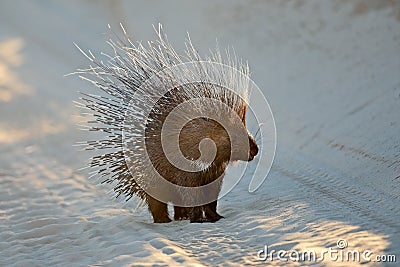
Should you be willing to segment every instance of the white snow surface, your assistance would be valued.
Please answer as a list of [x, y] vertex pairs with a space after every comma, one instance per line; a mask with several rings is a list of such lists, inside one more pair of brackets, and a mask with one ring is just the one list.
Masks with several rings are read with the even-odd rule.
[[[392, 264], [377, 262], [344, 262], [327, 259], [321, 262], [268, 260], [263, 262], [257, 261], [257, 252], [268, 245], [270, 249], [295, 250], [336, 248], [337, 239], [345, 239], [352, 250], [371, 250], [374, 254], [393, 254], [400, 261], [400, 7], [399, 1], [154, 1], [26, 1], [6, 0], [0, 2], [0, 266], [237, 266], [252, 265], [269, 266], [280, 265], [357, 266], [363, 263], [373, 266], [386, 266]], [[137, 201], [133, 200], [123, 204], [110, 196], [111, 185], [98, 185], [89, 179], [89, 173], [77, 170], [85, 165], [90, 153], [78, 151], [72, 144], [93, 136], [78, 129], [80, 110], [72, 103], [79, 98], [78, 90], [96, 94], [99, 90], [77, 78], [63, 76], [89, 64], [72, 43], [95, 52], [107, 50], [107, 23], [116, 28], [121, 21], [134, 40], [151, 40], [155, 38], [152, 24], [162, 23], [170, 41], [182, 52], [187, 30], [193, 42], [202, 54], [215, 47], [217, 38], [220, 47], [233, 46], [238, 55], [249, 62], [253, 79], [264, 92], [275, 116], [278, 140], [276, 157], [270, 173], [263, 185], [254, 193], [247, 192], [250, 177], [246, 177], [227, 195], [219, 201], [218, 211], [226, 218], [212, 224], [191, 224], [186, 221], [154, 225], [145, 207], [136, 208]]]

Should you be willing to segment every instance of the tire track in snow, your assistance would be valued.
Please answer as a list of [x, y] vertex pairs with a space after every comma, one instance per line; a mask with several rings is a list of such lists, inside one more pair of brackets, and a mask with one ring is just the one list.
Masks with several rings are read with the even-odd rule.
[[[367, 219], [364, 223], [370, 226], [374, 226], [375, 222], [390, 228], [393, 232], [399, 232], [400, 228], [400, 203], [390, 198], [384, 198], [384, 195], [373, 194], [361, 191], [354, 185], [355, 178], [344, 174], [321, 162], [308, 158], [309, 163], [302, 162], [298, 159], [288, 158], [284, 167], [277, 164], [274, 165], [277, 170], [283, 174], [307, 186], [313, 190], [319, 192], [322, 198], [328, 198], [337, 202], [342, 203], [343, 207], [356, 212], [361, 216]], [[394, 212], [390, 217], [380, 212], [381, 209], [385, 211], [390, 210]], [[347, 183], [342, 179], [347, 179]], [[310, 162], [314, 161], [311, 166]], [[290, 168], [285, 167], [290, 166]]]

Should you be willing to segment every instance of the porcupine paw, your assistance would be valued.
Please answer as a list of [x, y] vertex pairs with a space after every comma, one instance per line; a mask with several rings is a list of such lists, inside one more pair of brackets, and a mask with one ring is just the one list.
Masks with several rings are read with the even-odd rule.
[[189, 217], [180, 217], [174, 216], [174, 220], [176, 221], [180, 221], [189, 220]]
[[174, 220], [187, 220], [191, 217], [189, 215], [190, 211], [190, 208], [174, 206]]
[[190, 218], [190, 223], [200, 223], [209, 222], [204, 218], [201, 217], [197, 218]]
[[189, 216], [178, 216], [174, 215], [174, 220], [178, 221], [181, 220], [189, 220]]
[[193, 207], [190, 214], [190, 223], [201, 223], [206, 222], [205, 218], [203, 216], [203, 209], [200, 207]]
[[223, 216], [219, 215], [217, 216], [211, 217], [207, 217], [203, 218], [203, 217], [196, 218], [192, 218], [190, 219], [190, 223], [206, 223], [204, 222], [213, 223], [218, 221], [222, 218], [224, 218]]
[[205, 217], [207, 222], [214, 222], [218, 221], [224, 217], [217, 213], [216, 209], [217, 205], [217, 203], [215, 200], [214, 202], [209, 204], [205, 206]]
[[205, 219], [206, 222], [215, 222], [219, 221], [219, 220], [224, 218], [224, 217], [217, 213], [213, 213], [215, 214], [206, 214]]

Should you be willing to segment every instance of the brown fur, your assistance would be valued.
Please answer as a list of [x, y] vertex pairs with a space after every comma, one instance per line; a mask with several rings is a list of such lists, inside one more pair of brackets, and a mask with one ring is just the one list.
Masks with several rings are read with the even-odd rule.
[[[170, 163], [164, 154], [161, 142], [161, 129], [167, 115], [179, 104], [187, 100], [185, 92], [180, 89], [170, 90], [163, 98], [159, 100], [149, 117], [146, 128], [146, 147], [151, 161], [159, 174], [167, 180], [177, 185], [189, 187], [196, 187], [206, 185], [224, 175], [225, 170], [230, 160], [231, 152], [230, 140], [227, 131], [217, 122], [208, 118], [197, 118], [192, 120], [183, 127], [179, 137], [179, 145], [183, 155], [189, 159], [196, 159], [200, 157], [199, 146], [200, 141], [206, 138], [210, 138], [215, 142], [217, 149], [216, 157], [210, 167], [205, 170], [197, 172], [188, 172], [181, 170]], [[213, 222], [217, 221], [223, 217], [217, 213], [217, 200], [202, 206], [192, 207], [184, 207], [174, 206], [174, 220], [183, 220], [190, 219], [190, 222]], [[171, 221], [168, 214], [167, 203], [163, 203], [147, 194], [145, 196], [150, 211], [153, 217], [155, 223], [166, 223]], [[251, 161], [257, 153], [258, 149], [253, 137], [248, 135], [250, 147], [246, 149], [246, 155], [238, 155], [238, 159]], [[247, 106], [243, 100], [240, 106], [233, 107], [243, 122], [239, 127], [245, 127], [245, 119]], [[222, 185], [222, 178], [218, 184], [208, 193], [217, 199]], [[227, 96], [226, 103], [229, 104], [229, 98]]]

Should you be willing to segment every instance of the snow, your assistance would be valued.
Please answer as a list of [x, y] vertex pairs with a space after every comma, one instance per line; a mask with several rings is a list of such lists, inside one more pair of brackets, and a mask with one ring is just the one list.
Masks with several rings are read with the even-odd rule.
[[[119, 266], [123, 265], [146, 266], [186, 266], [299, 265], [310, 266], [313, 262], [275, 261], [259, 262], [256, 253], [267, 245], [272, 249], [296, 250], [337, 248], [336, 241], [346, 239], [349, 249], [371, 250], [374, 254], [400, 254], [400, 7], [397, 1], [204, 1], [200, 2], [158, 1], [135, 2], [131, 1], [14, 1], [1, 1], [0, 13], [0, 266]], [[147, 41], [155, 38], [151, 24], [162, 23], [170, 41], [182, 52], [187, 30], [201, 54], [213, 47], [217, 38], [220, 47], [233, 46], [238, 55], [249, 62], [253, 79], [267, 97], [276, 121], [278, 142], [276, 156], [269, 176], [255, 193], [248, 192], [251, 176], [247, 176], [228, 194], [220, 200], [218, 210], [226, 218], [214, 224], [193, 224], [178, 222], [160, 225], [154, 224], [145, 208], [136, 208], [137, 202], [121, 203], [110, 198], [108, 185], [97, 185], [89, 180], [89, 173], [77, 170], [85, 165], [90, 153], [79, 151], [73, 144], [88, 137], [88, 133], [78, 129], [80, 111], [72, 102], [80, 97], [77, 91], [97, 93], [96, 88], [78, 79], [64, 75], [89, 64], [73, 44], [96, 52], [106, 50], [107, 24], [117, 27], [121, 21], [133, 39]], [[343, 262], [326, 259], [316, 265], [333, 266], [358, 266], [363, 262]], [[369, 262], [375, 266], [386, 266], [390, 263]]]

